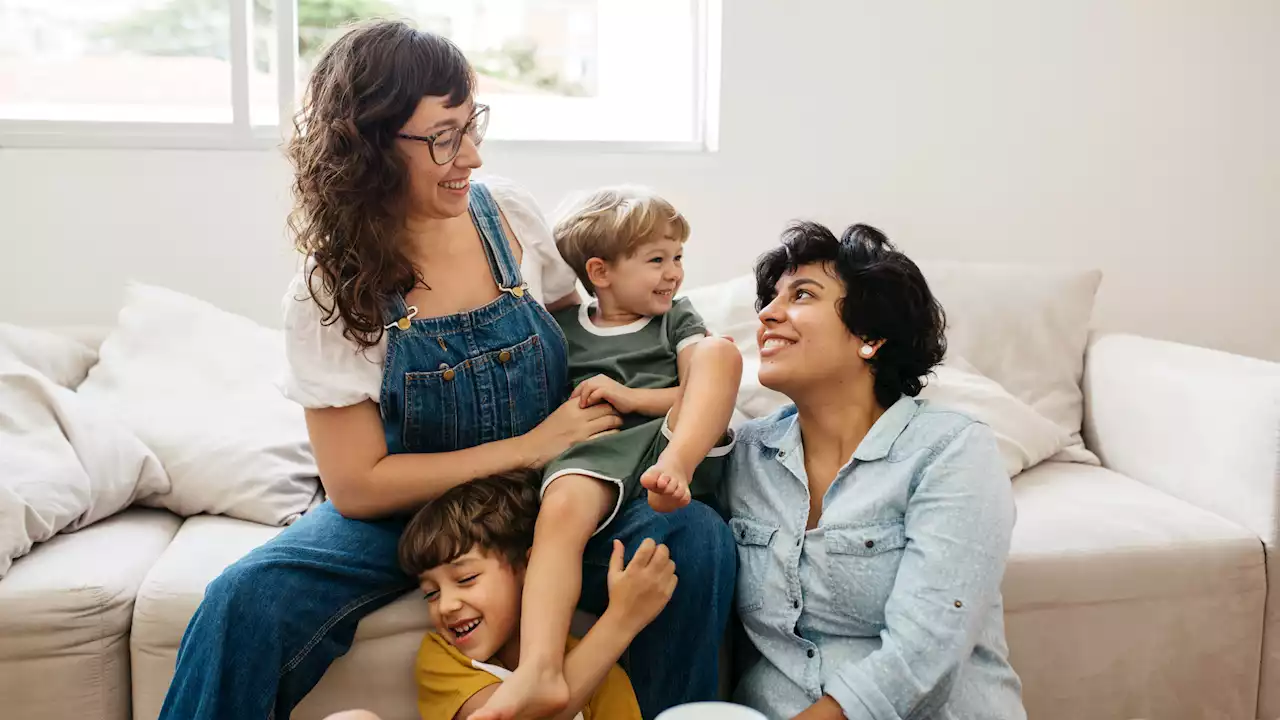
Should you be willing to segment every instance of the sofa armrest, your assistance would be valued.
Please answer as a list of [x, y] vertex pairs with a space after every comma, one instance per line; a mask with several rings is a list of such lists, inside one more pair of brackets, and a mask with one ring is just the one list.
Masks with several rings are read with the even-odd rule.
[[1201, 348], [1121, 334], [1101, 334], [1091, 337], [1087, 352], [1084, 380], [1086, 442], [1107, 467], [1230, 520], [1257, 534], [1269, 546], [1280, 544], [1280, 364]]

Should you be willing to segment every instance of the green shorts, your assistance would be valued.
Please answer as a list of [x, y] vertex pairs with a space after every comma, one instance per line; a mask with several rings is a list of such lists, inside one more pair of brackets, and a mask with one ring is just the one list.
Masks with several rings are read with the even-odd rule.
[[[623, 505], [643, 494], [640, 478], [656, 461], [669, 444], [671, 432], [665, 417], [650, 420], [615, 433], [573, 446], [548, 464], [543, 471], [540, 495], [559, 477], [572, 474], [588, 476], [613, 484], [618, 488], [618, 499], [613, 509], [597, 528], [597, 533], [607, 526]], [[715, 500], [723, 478], [728, 455], [734, 444], [733, 432], [729, 430], [696, 469], [690, 487], [692, 497], [716, 507]]]

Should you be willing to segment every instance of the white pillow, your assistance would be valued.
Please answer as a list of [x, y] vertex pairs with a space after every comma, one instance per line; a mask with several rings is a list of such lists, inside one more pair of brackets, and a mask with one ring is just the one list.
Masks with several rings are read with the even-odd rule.
[[319, 500], [320, 486], [301, 407], [282, 396], [273, 381], [286, 369], [282, 334], [183, 294], [153, 286], [129, 284], [117, 327], [102, 343], [99, 362], [79, 389], [81, 395], [106, 404], [157, 454], [172, 480], [172, 491], [146, 501], [184, 516], [202, 513], [221, 514], [272, 525], [290, 524]]
[[169, 491], [170, 484], [159, 462], [137, 437], [86, 399], [35, 369], [10, 358], [0, 358], [0, 577], [4, 576], [15, 559], [29, 552], [35, 543], [46, 541], [59, 532], [78, 529], [116, 513], [141, 498]]
[[963, 358], [954, 355], [937, 368], [919, 397], [932, 405], [957, 411], [990, 426], [994, 433], [1006, 471], [1011, 478], [1055, 455], [1072, 443], [1070, 434], [1028, 405], [1012, 395], [997, 383], [981, 374]]
[[920, 262], [920, 266], [934, 294], [948, 315], [948, 354], [963, 357], [978, 370], [1067, 432], [1072, 441], [1061, 459], [1097, 463], [1096, 457], [1085, 449], [1081, 434], [1083, 415], [1082, 382], [1090, 319], [1101, 277], [1101, 271], [1037, 266], [956, 262]]
[[75, 389], [85, 378], [90, 368], [97, 360], [97, 354], [94, 349], [77, 340], [65, 335], [43, 330], [0, 323], [0, 360], [12, 360], [25, 366], [65, 388]]

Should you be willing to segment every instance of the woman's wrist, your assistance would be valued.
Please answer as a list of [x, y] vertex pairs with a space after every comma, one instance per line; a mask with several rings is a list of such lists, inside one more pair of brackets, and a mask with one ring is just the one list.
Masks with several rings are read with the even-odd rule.
[[545, 464], [546, 460], [540, 451], [541, 444], [538, 438], [537, 427], [524, 434], [510, 438], [507, 442], [511, 443], [514, 456], [513, 468], [540, 468]]

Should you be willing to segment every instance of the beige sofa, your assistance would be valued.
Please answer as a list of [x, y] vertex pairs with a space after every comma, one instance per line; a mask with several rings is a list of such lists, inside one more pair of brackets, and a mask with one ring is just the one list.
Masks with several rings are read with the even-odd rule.
[[[1280, 365], [1127, 335], [1095, 335], [1080, 343], [1083, 434], [1102, 465], [1049, 459], [1014, 478], [1018, 519], [1004, 587], [1007, 629], [1013, 663], [1023, 679], [1030, 718], [1280, 719]], [[59, 535], [18, 560], [0, 583], [0, 717], [27, 720], [156, 718], [184, 629], [207, 584], [230, 563], [281, 529], [212, 514], [181, 518], [166, 511], [135, 507], [73, 534]], [[427, 621], [424, 602], [412, 592], [363, 621], [350, 654], [339, 660], [293, 716], [309, 720], [342, 708], [367, 707], [390, 720], [414, 718], [412, 658]], [[979, 318], [1014, 326], [1019, 321], [965, 309], [973, 299], [954, 289], [941, 294], [963, 332], [972, 332]], [[1006, 306], [1002, 313], [1035, 312], [1026, 302]]]

